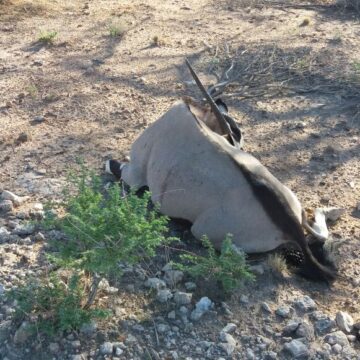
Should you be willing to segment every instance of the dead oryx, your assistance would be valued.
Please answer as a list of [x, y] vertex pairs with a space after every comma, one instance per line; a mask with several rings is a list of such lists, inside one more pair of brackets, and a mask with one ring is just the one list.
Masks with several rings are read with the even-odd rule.
[[303, 253], [301, 272], [312, 279], [329, 281], [335, 279], [335, 271], [319, 263], [311, 251], [304, 235], [303, 225], [315, 235], [319, 235], [307, 223], [305, 213], [295, 194], [275, 177], [253, 156], [241, 150], [242, 138], [241, 132], [234, 121], [227, 115], [226, 107], [221, 103], [216, 104], [211, 95], [205, 90], [188, 62], [189, 69], [210, 106], [205, 106], [195, 100], [187, 98], [177, 102], [159, 119], [145, 130], [132, 146], [130, 156], [131, 161], [122, 163], [113, 160], [107, 161], [106, 170], [120, 177], [131, 187], [137, 189], [148, 185], [153, 201], [160, 203], [160, 211], [168, 216], [187, 220], [192, 223], [191, 230], [196, 239], [206, 235], [218, 250], [227, 233], [233, 234], [233, 243], [247, 253], [258, 253], [267, 252], [283, 246], [291, 245]]

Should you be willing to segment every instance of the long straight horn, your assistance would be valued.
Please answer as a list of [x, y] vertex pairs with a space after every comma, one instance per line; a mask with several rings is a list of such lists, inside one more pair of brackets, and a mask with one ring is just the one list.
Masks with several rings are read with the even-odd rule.
[[218, 121], [222, 131], [229, 136], [234, 146], [235, 142], [231, 134], [231, 130], [228, 125], [222, 113], [221, 112], [213, 99], [206, 90], [195, 72], [191, 66], [187, 58], [185, 61], [197, 85], [201, 91], [203, 95], [209, 104], [212, 110]]

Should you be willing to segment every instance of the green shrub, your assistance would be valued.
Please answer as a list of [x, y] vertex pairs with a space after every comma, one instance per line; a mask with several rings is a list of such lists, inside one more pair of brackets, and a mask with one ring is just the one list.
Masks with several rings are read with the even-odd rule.
[[119, 186], [115, 184], [111, 185], [104, 194], [102, 191], [100, 177], [83, 174], [74, 180], [77, 190], [76, 195], [68, 195], [61, 207], [65, 214], [62, 218], [56, 218], [47, 215], [47, 224], [54, 225], [67, 236], [67, 241], [52, 243], [58, 251], [56, 258], [60, 265], [68, 267], [73, 267], [106, 276], [118, 267], [119, 262], [135, 263], [154, 256], [157, 247], [174, 239], [166, 238], [168, 218], [157, 213], [156, 208], [152, 210], [148, 208], [150, 197], [148, 192], [141, 198], [132, 193], [122, 196]]
[[92, 309], [88, 310], [83, 308], [86, 297], [78, 275], [71, 276], [67, 284], [60, 280], [57, 274], [53, 273], [49, 278], [35, 279], [30, 280], [26, 285], [16, 288], [10, 292], [10, 298], [16, 301], [15, 321], [29, 320], [34, 332], [43, 332], [50, 336], [68, 330], [78, 330], [82, 324], [88, 323], [93, 318], [101, 318], [105, 317], [109, 314], [106, 310], [98, 309]]
[[120, 37], [124, 35], [126, 31], [126, 27], [124, 24], [120, 23], [113, 23], [108, 26], [108, 28], [110, 37]]
[[41, 33], [38, 39], [39, 42], [46, 44], [52, 44], [54, 41], [58, 33], [55, 31], [46, 31]]
[[202, 242], [207, 250], [206, 256], [200, 256], [193, 254], [187, 254], [181, 255], [181, 259], [186, 263], [182, 264], [177, 263], [176, 266], [182, 270], [187, 272], [196, 278], [202, 277], [206, 280], [215, 280], [220, 282], [225, 292], [229, 292], [240, 286], [246, 281], [250, 281], [254, 279], [254, 275], [250, 272], [246, 262], [246, 255], [233, 247], [230, 234], [224, 239], [221, 250], [221, 252], [218, 256], [213, 246], [206, 236], [202, 238]]
[[98, 176], [82, 171], [80, 176], [72, 178], [71, 182], [75, 188], [75, 192], [67, 190], [63, 204], [57, 205], [57, 212], [64, 215], [60, 217], [53, 216], [53, 212], [47, 212], [44, 224], [48, 227], [56, 227], [67, 236], [65, 241], [51, 241], [55, 254], [49, 255], [49, 259], [61, 267], [83, 270], [92, 276], [93, 282], [85, 307], [89, 308], [96, 296], [97, 288], [102, 277], [121, 276], [119, 262], [132, 264], [148, 260], [156, 255], [156, 248], [175, 239], [166, 237], [168, 218], [158, 213], [157, 208], [149, 209], [150, 195], [147, 191], [141, 198], [132, 193], [122, 196], [118, 184], [111, 185], [105, 192], [102, 188], [101, 180]]

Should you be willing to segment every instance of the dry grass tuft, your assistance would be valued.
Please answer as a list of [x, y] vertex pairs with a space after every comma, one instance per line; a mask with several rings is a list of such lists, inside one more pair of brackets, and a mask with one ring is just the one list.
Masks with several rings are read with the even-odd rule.
[[275, 274], [283, 276], [284, 274], [288, 273], [288, 269], [287, 264], [285, 259], [282, 255], [278, 254], [275, 253], [268, 256], [267, 263], [272, 272]]

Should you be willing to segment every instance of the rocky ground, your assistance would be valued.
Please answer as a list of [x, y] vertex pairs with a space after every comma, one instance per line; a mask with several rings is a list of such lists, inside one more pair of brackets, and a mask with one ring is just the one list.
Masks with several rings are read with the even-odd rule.
[[[270, 3], [263, 1], [160, 1], [38, 1], [0, 1], [0, 165], [0, 359], [340, 359], [360, 359], [360, 267], [359, 100], [360, 88], [359, 21], [354, 14], [329, 7], [329, 1]], [[103, 162], [110, 157], [120, 158], [127, 154], [131, 144], [141, 131], [165, 111], [179, 96], [197, 94], [184, 65], [184, 56], [189, 57], [205, 81], [213, 81], [210, 70], [230, 57], [237, 58], [237, 70], [243, 75], [223, 96], [246, 135], [245, 148], [259, 158], [281, 180], [295, 191], [305, 207], [334, 206], [345, 209], [345, 214], [330, 228], [332, 239], [342, 244], [336, 253], [341, 277], [331, 286], [312, 283], [289, 272], [280, 275], [264, 258], [250, 260], [258, 279], [226, 299], [214, 288], [205, 287], [166, 265], [167, 258], [159, 254], [158, 264], [150, 271], [139, 266], [124, 268], [125, 274], [121, 282], [103, 283], [100, 297], [113, 311], [108, 320], [86, 325], [81, 330], [50, 339], [42, 336], [31, 337], [26, 323], [16, 324], [12, 321], [15, 305], [7, 300], [6, 292], [31, 277], [43, 274], [48, 265], [44, 257], [49, 239], [61, 239], [62, 234], [45, 231], [29, 224], [29, 220], [41, 219], [45, 203], [58, 199], [65, 182], [67, 168], [75, 167], [79, 156], [89, 168], [101, 172]], [[37, 42], [42, 31], [54, 31], [58, 33], [52, 45]], [[109, 36], [112, 28], [118, 29], [122, 36]]]

